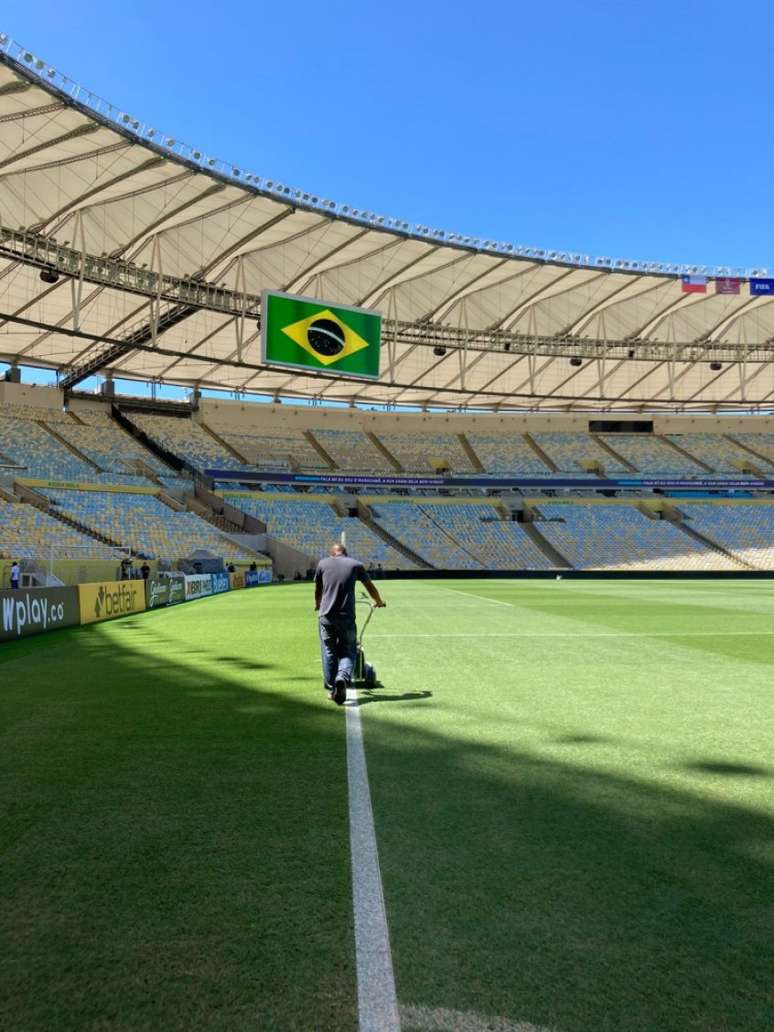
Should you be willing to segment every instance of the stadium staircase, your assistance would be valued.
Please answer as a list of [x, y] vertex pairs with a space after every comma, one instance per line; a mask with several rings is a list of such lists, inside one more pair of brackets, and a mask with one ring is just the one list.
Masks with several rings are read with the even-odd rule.
[[486, 470], [476, 453], [473, 447], [467, 439], [464, 433], [459, 433], [457, 436], [461, 446], [476, 472], [481, 473], [486, 473]]
[[[686, 516], [681, 510], [676, 507], [665, 505], [663, 509], [663, 518], [669, 521], [689, 538], [696, 542], [701, 543], [704, 547], [725, 557], [741, 570], [758, 570], [756, 566], [742, 559], [737, 555], [730, 551], [713, 539], [689, 526]], [[652, 519], [658, 518], [655, 513], [645, 505], [637, 506], [643, 514]]]
[[158, 486], [162, 486], [162, 482], [155, 470], [142, 460], [138, 458], [133, 458], [124, 461], [127, 468], [138, 475], [144, 477]]
[[100, 466], [73, 445], [55, 430], [52, 425], [42, 420], [34, 421], [53, 437], [62, 446], [82, 462], [98, 473], [105, 472]]
[[233, 446], [223, 438], [211, 427], [207, 423], [197, 421], [197, 425], [204, 431], [212, 437], [223, 450], [245, 466], [249, 467], [253, 464]]
[[446, 536], [454, 547], [459, 549], [467, 555], [473, 562], [473, 568], [481, 568], [484, 564], [481, 559], [469, 548], [462, 542], [457, 540], [447, 527], [437, 520], [432, 507], [418, 503], [418, 507], [421, 509], [425, 516], [442, 534]]
[[737, 447], [748, 453], [763, 464], [759, 467], [751, 466], [752, 471], [762, 479], [767, 479], [770, 474], [770, 463], [763, 454], [750, 447], [749, 445], [739, 440], [731, 434], [726, 434], [722, 436]]
[[555, 473], [559, 472], [558, 468], [554, 462], [533, 438], [529, 433], [525, 432], [522, 436], [530, 448], [535, 454], [546, 466], [551, 472]]
[[[216, 513], [199, 499], [189, 496], [186, 500], [185, 508], [192, 513], [210, 524], [222, 533], [243, 533], [239, 526], [224, 515]], [[169, 505], [171, 499], [163, 498], [164, 503]], [[177, 511], [183, 511], [183, 506], [179, 506]]]
[[157, 457], [174, 471], [187, 473], [193, 477], [197, 477], [201, 475], [196, 467], [185, 459], [166, 449], [155, 441], [131, 421], [115, 404], [111, 411], [112, 418], [116, 421], [121, 428], [142, 444], [145, 449]]
[[392, 470], [399, 473], [405, 472], [403, 467], [373, 432], [366, 432], [366, 436], [380, 453], [385, 458]]
[[712, 474], [716, 472], [713, 467], [699, 459], [673, 440], [665, 435], [658, 435], [658, 440], [665, 443], [683, 457], [694, 463], [707, 473]]
[[[304, 430], [303, 435], [304, 439], [310, 444], [321, 458], [328, 466], [332, 470], [337, 470], [339, 467], [331, 455], [324, 447], [320, 441], [316, 438], [313, 432], [309, 430]], [[298, 471], [299, 465], [293, 461], [292, 468]]]
[[618, 462], [622, 464], [625, 468], [633, 473], [639, 473], [639, 469], [620, 454], [611, 446], [598, 434], [588, 434], [602, 450], [607, 453]]
[[18, 503], [19, 501], [31, 505], [64, 525], [76, 530], [83, 536], [110, 547], [126, 550], [126, 546], [121, 542], [91, 528], [61, 511], [57, 506], [52, 505], [48, 498], [40, 494], [29, 486], [16, 484], [16, 496], [12, 500]]
[[562, 569], [574, 569], [574, 567], [557, 548], [550, 543], [540, 532], [534, 521], [524, 522], [520, 525], [526, 535], [541, 552], [543, 553], [553, 566]]
[[432, 570], [437, 568], [413, 551], [392, 535], [374, 520], [369, 509], [360, 502], [358, 508], [358, 515], [360, 520], [372, 533], [405, 557], [422, 569]]

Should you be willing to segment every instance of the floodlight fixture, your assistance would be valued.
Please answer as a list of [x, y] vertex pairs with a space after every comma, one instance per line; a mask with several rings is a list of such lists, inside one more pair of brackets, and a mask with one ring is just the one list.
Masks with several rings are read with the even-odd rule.
[[447, 350], [444, 346], [440, 345], [433, 346], [433, 352], [434, 356], [438, 357], [442, 357], [446, 355]]
[[56, 269], [49, 267], [44, 267], [40, 273], [40, 279], [44, 282], [50, 284], [56, 283], [59, 279], [59, 275]]
[[582, 366], [582, 359], [578, 356], [574, 356], [569, 359], [569, 364], [573, 367], [578, 367]]
[[711, 361], [709, 365], [710, 370], [714, 372], [720, 371], [722, 368], [722, 364], [717, 361]]

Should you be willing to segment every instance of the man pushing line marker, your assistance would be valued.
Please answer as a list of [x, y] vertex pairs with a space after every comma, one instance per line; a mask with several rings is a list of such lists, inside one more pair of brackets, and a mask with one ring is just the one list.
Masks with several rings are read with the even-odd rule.
[[357, 637], [355, 613], [355, 583], [360, 580], [378, 608], [386, 605], [360, 562], [349, 557], [344, 546], [337, 543], [330, 546], [328, 556], [319, 562], [315, 575], [315, 609], [319, 614], [319, 629], [324, 683], [330, 699], [338, 705], [343, 705], [352, 680], [357, 648]]

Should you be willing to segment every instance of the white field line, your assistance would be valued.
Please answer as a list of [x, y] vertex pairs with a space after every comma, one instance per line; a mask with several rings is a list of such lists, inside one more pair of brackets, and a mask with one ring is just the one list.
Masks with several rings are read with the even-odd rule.
[[412, 1005], [401, 1005], [400, 1013], [405, 1031], [428, 1032], [553, 1032], [544, 1026], [536, 1026], [528, 1022], [514, 1021], [499, 1017], [486, 1017], [473, 1012], [464, 1012], [442, 1008], [434, 1008]]
[[[359, 1022], [359, 1032], [401, 1032], [386, 914], [364, 748], [360, 710], [356, 705], [347, 705], [346, 709], [346, 726], [350, 840]], [[357, 701], [357, 691], [350, 687], [347, 700]]]
[[455, 633], [445, 632], [419, 633], [411, 632], [392, 634], [370, 634], [371, 639], [435, 638], [515, 638], [519, 639], [548, 638], [592, 639], [605, 638], [640, 638], [683, 637], [687, 638], [752, 636], [757, 637], [774, 635], [774, 631], [726, 631], [682, 632], [665, 630], [650, 632], [594, 632], [588, 633], [566, 632], [487, 632], [473, 633], [463, 632]]
[[475, 598], [489, 603], [493, 605], [498, 605], [513, 608], [513, 604], [509, 602], [494, 599], [459, 589], [450, 588], [442, 586], [438, 586], [440, 590], [451, 592], [464, 597]]

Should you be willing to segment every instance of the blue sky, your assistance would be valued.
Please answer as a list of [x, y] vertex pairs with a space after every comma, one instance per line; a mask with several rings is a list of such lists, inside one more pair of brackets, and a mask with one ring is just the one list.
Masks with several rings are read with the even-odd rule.
[[740, 9], [718, 0], [634, 3], [595, 0], [542, 4], [511, 2], [306, 2], [234, 4], [227, 0], [181, 3], [3, 0], [0, 29], [102, 96], [192, 145], [249, 169], [357, 206], [481, 237], [613, 257], [774, 267], [770, 171], [774, 163], [774, 137], [770, 125], [774, 87], [770, 73], [774, 18], [773, 5], [753, 2]]

